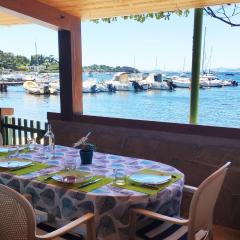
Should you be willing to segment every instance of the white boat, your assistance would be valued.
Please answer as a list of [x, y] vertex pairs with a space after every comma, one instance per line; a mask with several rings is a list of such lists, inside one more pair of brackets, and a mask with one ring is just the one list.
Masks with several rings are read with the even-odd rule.
[[56, 91], [60, 91], [60, 85], [59, 81], [53, 81], [49, 83], [49, 86], [52, 88], [58, 90]]
[[223, 81], [217, 79], [213, 80], [209, 80], [204, 78], [201, 79], [200, 77], [200, 86], [203, 87], [208, 87], [206, 88], [211, 87], [223, 87], [224, 85], [223, 86]]
[[153, 74], [154, 81], [151, 84], [151, 89], [160, 90], [174, 90], [174, 86], [172, 85], [172, 81], [163, 81], [163, 77], [164, 77], [166, 76], [160, 73], [156, 74]]
[[174, 76], [171, 80], [174, 86], [178, 88], [190, 88], [191, 86], [191, 79], [186, 77], [182, 77]]
[[103, 82], [99, 82], [101, 83], [97, 83], [96, 86], [96, 92], [109, 92], [109, 89], [108, 84], [107, 84]]
[[23, 88], [28, 92], [26, 93], [37, 95], [42, 95], [57, 94], [58, 91], [54, 88], [50, 87], [49, 84], [40, 84], [33, 81], [25, 81], [23, 85]]
[[134, 88], [131, 82], [129, 81], [128, 74], [124, 72], [118, 72], [120, 73], [116, 73], [113, 77], [113, 79], [105, 81], [105, 84], [107, 84], [109, 90], [111, 91], [111, 89], [117, 91], [134, 91]]
[[162, 75], [160, 74], [151, 73], [150, 75], [149, 73], [147, 77], [143, 79], [138, 81], [134, 81], [133, 84], [135, 88], [135, 90], [147, 90], [151, 89], [158, 90], [173, 90], [173, 86], [168, 82], [162, 80]]
[[84, 93], [96, 93], [97, 91], [97, 83], [95, 79], [89, 79], [84, 81], [83, 82], [82, 92]]
[[36, 79], [36, 75], [34, 74], [26, 74], [28, 75], [23, 75], [22, 80], [25, 81], [34, 81]]

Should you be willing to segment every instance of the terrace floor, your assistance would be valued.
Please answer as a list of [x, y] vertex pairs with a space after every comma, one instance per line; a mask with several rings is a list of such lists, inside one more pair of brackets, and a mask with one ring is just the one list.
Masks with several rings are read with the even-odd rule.
[[240, 230], [236, 230], [229, 228], [224, 227], [217, 225], [215, 225], [213, 229], [213, 240], [240, 240]]

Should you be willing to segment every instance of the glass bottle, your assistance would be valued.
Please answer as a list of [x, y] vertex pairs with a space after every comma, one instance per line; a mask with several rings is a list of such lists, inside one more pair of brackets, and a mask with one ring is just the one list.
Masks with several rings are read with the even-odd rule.
[[52, 129], [51, 124], [48, 124], [48, 127], [47, 131], [44, 136], [43, 149], [43, 153], [45, 158], [50, 159], [54, 157], [55, 157], [55, 139]]

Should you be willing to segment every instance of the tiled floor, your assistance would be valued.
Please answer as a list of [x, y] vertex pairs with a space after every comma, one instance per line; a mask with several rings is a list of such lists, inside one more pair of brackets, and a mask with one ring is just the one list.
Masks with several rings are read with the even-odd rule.
[[213, 229], [213, 240], [240, 240], [240, 228], [239, 231], [237, 230], [235, 230], [228, 228], [216, 225], [215, 225]]

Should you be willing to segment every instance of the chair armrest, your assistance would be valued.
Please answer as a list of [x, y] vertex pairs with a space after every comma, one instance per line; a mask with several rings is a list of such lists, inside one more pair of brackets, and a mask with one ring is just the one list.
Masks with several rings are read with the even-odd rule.
[[21, 195], [23, 195], [23, 197], [25, 197], [31, 204], [32, 200], [32, 195], [25, 193]]
[[182, 225], [187, 225], [189, 221], [188, 219], [180, 219], [173, 217], [171, 217], [157, 213], [147, 210], [143, 209], [132, 209], [132, 210], [134, 213], [141, 214], [154, 219], [160, 220], [167, 221], [171, 223]]
[[36, 238], [40, 240], [42, 239], [46, 240], [48, 239], [52, 239], [64, 234], [77, 227], [81, 224], [94, 219], [94, 214], [90, 213], [88, 213], [83, 216], [77, 219], [72, 222], [71, 222], [64, 226], [50, 233], [43, 235], [36, 235]]
[[184, 185], [183, 190], [183, 192], [191, 193], [194, 194], [197, 190], [199, 188], [188, 185]]

